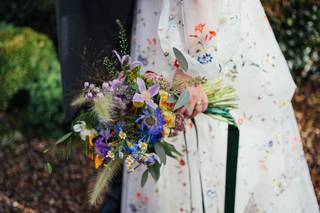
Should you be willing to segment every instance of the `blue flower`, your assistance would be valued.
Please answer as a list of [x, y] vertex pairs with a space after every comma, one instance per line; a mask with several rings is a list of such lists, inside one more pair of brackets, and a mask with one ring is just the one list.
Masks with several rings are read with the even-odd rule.
[[213, 57], [210, 53], [206, 53], [202, 56], [198, 56], [197, 60], [200, 64], [204, 64], [211, 63], [213, 59]]
[[143, 135], [148, 135], [149, 137], [149, 141], [153, 144], [157, 143], [162, 137], [163, 127], [164, 126], [166, 122], [164, 118], [160, 109], [156, 108], [150, 112], [149, 110], [145, 109], [142, 110], [142, 113], [136, 121], [138, 123], [141, 125], [141, 130]]
[[153, 165], [157, 160], [157, 158], [155, 154], [153, 153], [149, 154], [140, 154], [134, 155], [134, 159], [138, 162], [144, 164], [148, 166]]
[[149, 154], [147, 157], [147, 158], [144, 163], [144, 164], [149, 165], [153, 165], [157, 160], [156, 155], [154, 154]]
[[130, 154], [136, 153], [136, 152], [140, 151], [140, 147], [139, 144], [136, 143], [134, 144], [130, 147], [129, 146], [129, 150]]
[[118, 122], [120, 123], [115, 124], [113, 127], [117, 134], [118, 133], [122, 131], [125, 124], [122, 122]]

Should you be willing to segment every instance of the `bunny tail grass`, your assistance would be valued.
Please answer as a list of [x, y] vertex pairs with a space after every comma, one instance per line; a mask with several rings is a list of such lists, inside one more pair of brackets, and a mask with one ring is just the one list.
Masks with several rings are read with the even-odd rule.
[[93, 106], [93, 110], [99, 117], [101, 119], [106, 122], [110, 121], [112, 120], [111, 113], [112, 110], [114, 106], [113, 107], [112, 97], [110, 96], [106, 96], [97, 98], [96, 99]]
[[81, 106], [85, 104], [86, 102], [87, 104], [87, 100], [83, 96], [82, 94], [74, 98], [71, 104], [72, 107], [76, 108]]
[[92, 205], [96, 205], [101, 199], [101, 195], [105, 193], [108, 189], [112, 181], [121, 168], [122, 162], [121, 160], [114, 160], [105, 165], [104, 166], [91, 183], [90, 185], [89, 192], [89, 203]]

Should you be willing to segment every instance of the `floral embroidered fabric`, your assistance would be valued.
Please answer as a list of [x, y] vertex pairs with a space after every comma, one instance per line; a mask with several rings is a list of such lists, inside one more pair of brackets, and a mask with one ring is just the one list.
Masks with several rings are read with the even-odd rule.
[[[155, 70], [172, 80], [175, 61], [172, 46], [184, 52], [189, 64], [191, 74], [202, 76], [212, 79], [222, 78], [225, 82], [236, 88], [239, 99], [239, 109], [232, 111], [240, 130], [240, 142], [236, 196], [236, 213], [262, 212], [269, 213], [318, 213], [319, 209], [312, 185], [290, 99], [291, 100], [295, 87], [285, 60], [276, 41], [260, 2], [256, 0], [244, 0], [238, 1], [219, 0], [137, 0], [132, 41], [132, 54], [145, 65], [145, 70]], [[188, 121], [185, 133], [169, 140], [184, 154], [179, 160], [169, 159], [161, 174], [160, 180], [156, 183], [150, 179], [144, 188], [140, 188], [140, 178], [144, 169], [140, 167], [141, 173], [125, 174], [122, 198], [122, 213], [179, 213], [183, 212], [204, 213], [224, 213], [226, 152], [227, 144], [227, 125], [201, 114], [193, 121]]]

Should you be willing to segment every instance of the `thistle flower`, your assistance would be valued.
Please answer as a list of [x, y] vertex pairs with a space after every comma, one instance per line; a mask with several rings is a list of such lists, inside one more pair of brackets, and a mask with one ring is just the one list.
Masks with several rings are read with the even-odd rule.
[[140, 95], [139, 93], [135, 93], [133, 97], [133, 104], [137, 107], [141, 107], [145, 103], [150, 107], [153, 109], [156, 109], [157, 105], [153, 102], [152, 98], [158, 94], [160, 88], [159, 85], [153, 85], [149, 88], [147, 90], [145, 83], [141, 78], [137, 78], [137, 84], [139, 89]]
[[159, 108], [157, 108], [150, 113], [147, 109], [145, 109], [141, 112], [143, 112], [136, 121], [136, 122], [141, 124], [141, 129], [145, 134], [149, 136], [151, 144], [152, 143], [153, 144], [159, 141], [160, 138], [162, 137], [163, 127], [166, 123], [161, 111]]

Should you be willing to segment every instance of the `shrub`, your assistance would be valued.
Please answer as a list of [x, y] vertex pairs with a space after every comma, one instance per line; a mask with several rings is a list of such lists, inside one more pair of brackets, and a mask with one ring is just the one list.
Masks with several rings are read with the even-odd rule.
[[319, 79], [320, 75], [320, 18], [320, 5], [319, 1], [313, 0], [264, 0], [263, 2], [271, 24], [278, 40], [295, 78], [299, 82], [309, 80]]
[[34, 80], [28, 83], [26, 88], [29, 92], [30, 96], [30, 102], [27, 108], [27, 121], [27, 125], [32, 128], [34, 132], [43, 137], [58, 137], [63, 134], [62, 127], [63, 122], [64, 118], [63, 114], [62, 97], [62, 91], [60, 83], [60, 68], [59, 64], [56, 60], [51, 63], [51, 70], [47, 73], [41, 72]]
[[51, 68], [53, 61], [57, 61], [55, 50], [52, 43], [48, 37], [43, 34], [38, 33], [29, 28], [14, 27], [6, 24], [0, 24], [0, 94], [1, 92], [0, 101], [0, 110], [3, 111], [7, 109], [9, 102], [13, 95], [17, 93], [17, 91], [26, 87], [26, 82], [31, 82], [38, 73], [48, 73]]
[[[9, 129], [20, 129], [23, 134], [30, 133], [37, 133], [45, 137], [52, 137], [60, 134], [63, 119], [62, 106], [62, 92], [60, 84], [60, 68], [55, 49], [51, 41], [46, 35], [36, 32], [30, 28], [16, 27], [2, 23], [0, 26], [0, 77], [1, 81], [0, 88], [0, 115], [5, 114], [6, 121], [10, 122]], [[19, 114], [19, 119], [11, 118]]]

